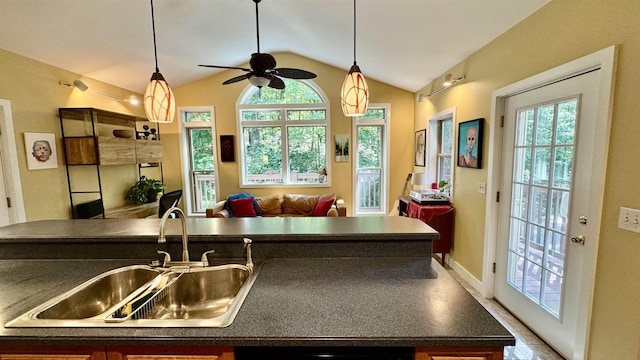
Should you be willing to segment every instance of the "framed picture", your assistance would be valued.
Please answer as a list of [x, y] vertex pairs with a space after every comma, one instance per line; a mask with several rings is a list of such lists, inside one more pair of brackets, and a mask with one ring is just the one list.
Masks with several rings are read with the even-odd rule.
[[419, 166], [423, 167], [426, 165], [425, 161], [426, 155], [426, 129], [422, 129], [415, 132], [414, 151], [415, 156], [414, 157], [414, 166]]
[[458, 129], [458, 166], [463, 167], [480, 169], [482, 165], [482, 154], [483, 132], [484, 117], [477, 119], [460, 123]]
[[29, 133], [25, 132], [24, 134], [27, 163], [28, 169], [31, 170], [50, 169], [58, 167], [57, 155], [55, 139], [55, 135], [52, 133]]
[[220, 135], [220, 147], [221, 151], [220, 156], [222, 162], [235, 162], [235, 158], [234, 135]]
[[349, 162], [349, 138], [348, 134], [336, 134], [335, 137], [335, 162]]

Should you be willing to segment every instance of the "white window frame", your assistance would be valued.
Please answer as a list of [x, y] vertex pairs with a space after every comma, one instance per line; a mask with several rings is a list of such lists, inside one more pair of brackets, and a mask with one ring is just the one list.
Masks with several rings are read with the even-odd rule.
[[[314, 82], [310, 80], [298, 80], [312, 88], [321, 98], [324, 102], [320, 103], [300, 104], [244, 104], [255, 90], [254, 86], [248, 85], [239, 96], [236, 106], [237, 135], [239, 148], [239, 170], [240, 188], [298, 188], [302, 187], [306, 188], [315, 187], [322, 188], [331, 186], [331, 170], [332, 150], [330, 104], [324, 91]], [[284, 160], [288, 159], [287, 147], [288, 149], [287, 127], [294, 126], [325, 126], [325, 148], [327, 179], [322, 183], [293, 183], [287, 182], [289, 177], [289, 169], [283, 160], [282, 170], [283, 182], [273, 183], [250, 183], [246, 181], [244, 151], [245, 147], [243, 132], [244, 127], [281, 127], [282, 147]], [[281, 111], [281, 121], [241, 121], [241, 114], [243, 110], [264, 111]], [[325, 120], [286, 120], [287, 110], [324, 110], [326, 115]]]
[[[205, 217], [207, 213], [196, 213], [191, 200], [193, 195], [192, 191], [190, 175], [190, 165], [191, 161], [190, 156], [188, 129], [193, 128], [211, 128], [212, 134], [212, 143], [214, 164], [215, 190], [216, 199], [219, 199], [219, 185], [217, 148], [218, 146], [217, 142], [215, 110], [215, 106], [191, 106], [187, 107], [178, 107], [179, 119], [180, 156], [182, 173], [183, 191], [183, 203], [187, 216], [200, 217]], [[185, 122], [185, 113], [190, 112], [211, 112], [211, 122]]]
[[[354, 215], [361, 216], [369, 216], [386, 215], [389, 204], [389, 170], [390, 133], [391, 105], [388, 103], [373, 103], [368, 105], [368, 109], [385, 109], [385, 119], [361, 119], [358, 117], [353, 117], [352, 124], [352, 141], [350, 152], [353, 158], [352, 169], [352, 189], [354, 209]], [[382, 161], [381, 190], [381, 209], [378, 211], [358, 211], [357, 203], [358, 199], [357, 182], [357, 167], [358, 161], [357, 157], [358, 139], [357, 127], [360, 125], [383, 125], [383, 143], [382, 147], [383, 151]]]
[[438, 183], [438, 158], [443, 154], [439, 154], [441, 137], [439, 122], [451, 119], [452, 123], [452, 154], [450, 154], [451, 158], [451, 177], [450, 200], [452, 203], [454, 194], [453, 189], [454, 178], [456, 162], [456, 148], [457, 144], [456, 139], [456, 107], [452, 107], [432, 115], [428, 119], [428, 138], [427, 159], [426, 157], [429, 183]]

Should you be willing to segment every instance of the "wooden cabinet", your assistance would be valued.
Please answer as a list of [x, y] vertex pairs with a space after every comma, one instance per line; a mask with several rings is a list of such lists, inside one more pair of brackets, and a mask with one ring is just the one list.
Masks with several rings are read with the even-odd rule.
[[57, 347], [53, 348], [49, 347], [30, 345], [27, 350], [23, 347], [15, 347], [7, 346], [0, 349], [0, 360], [107, 360], [107, 355], [104, 347], [95, 348], [89, 347]]
[[107, 360], [234, 360], [234, 347], [168, 347], [152, 346], [154, 347], [111, 347], [107, 349]]
[[[60, 108], [59, 113], [64, 149], [72, 216], [74, 218], [106, 217], [109, 209], [121, 209], [128, 206], [124, 201], [123, 193], [143, 175], [162, 180], [162, 146], [157, 125], [143, 118], [91, 108]], [[154, 172], [149, 168], [159, 168]], [[107, 188], [107, 193], [102, 192]]]
[[453, 240], [454, 220], [454, 208], [449, 205], [422, 205], [413, 201], [408, 197], [402, 196], [399, 202], [399, 211], [400, 215], [419, 219], [427, 224], [440, 233], [440, 238], [432, 242], [432, 253], [441, 253], [441, 264], [445, 265], [445, 257], [451, 250]]
[[467, 347], [451, 348], [438, 348], [418, 347], [416, 350], [415, 360], [503, 360], [504, 357], [503, 352], [504, 352], [503, 347], [497, 347], [493, 348], [489, 347], [480, 347], [476, 348], [472, 347], [468, 348]]

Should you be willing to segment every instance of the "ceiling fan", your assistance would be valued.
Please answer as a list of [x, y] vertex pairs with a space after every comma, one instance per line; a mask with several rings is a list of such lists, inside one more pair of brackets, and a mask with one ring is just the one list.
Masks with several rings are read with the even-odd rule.
[[285, 89], [285, 83], [280, 77], [295, 79], [311, 79], [316, 77], [316, 74], [304, 70], [292, 68], [276, 68], [276, 60], [272, 55], [260, 52], [259, 19], [258, 5], [262, 0], [251, 0], [255, 3], [256, 15], [257, 45], [257, 52], [251, 55], [250, 63], [250, 68], [246, 68], [214, 65], [198, 65], [204, 67], [243, 70], [245, 74], [234, 77], [223, 82], [223, 85], [231, 84], [237, 82], [247, 79], [253, 85], [259, 88], [266, 86], [276, 89]]

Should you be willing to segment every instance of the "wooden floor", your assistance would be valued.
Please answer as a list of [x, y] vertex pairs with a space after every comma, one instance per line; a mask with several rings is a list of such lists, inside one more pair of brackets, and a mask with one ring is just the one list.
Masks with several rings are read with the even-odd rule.
[[[524, 325], [493, 299], [486, 299], [477, 291], [473, 288], [452, 269], [447, 265], [445, 267], [452, 276], [472, 295], [501, 323], [516, 337], [516, 346], [505, 347], [504, 354], [504, 360], [563, 360], [564, 358], [556, 352], [541, 339]], [[440, 260], [434, 256], [434, 260]]]

